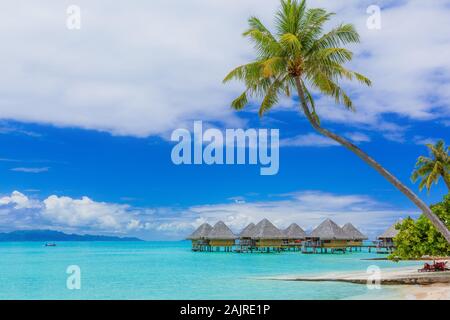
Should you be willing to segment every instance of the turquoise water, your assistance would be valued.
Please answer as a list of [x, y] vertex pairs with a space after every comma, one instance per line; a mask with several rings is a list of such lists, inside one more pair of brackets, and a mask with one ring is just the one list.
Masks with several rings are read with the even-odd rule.
[[[278, 275], [302, 275], [316, 273], [351, 270], [364, 272], [371, 265], [376, 265], [382, 268], [401, 267], [415, 263], [395, 263], [387, 261], [366, 261], [361, 259], [381, 256], [371, 253], [359, 253], [316, 255], [312, 254], [306, 255], [298, 252], [261, 254], [216, 253], [192, 252], [188, 241], [172, 242], [59, 242], [56, 247], [44, 247], [42, 243], [25, 242], [21, 243], [0, 243], [0, 299], [344, 299], [367, 294], [381, 298], [391, 293], [390, 288], [385, 286], [380, 290], [368, 290], [365, 285], [338, 283], [323, 283], [264, 280], [255, 278]], [[81, 270], [81, 290], [68, 290], [66, 284], [67, 277], [66, 270], [69, 265], [78, 265]]]

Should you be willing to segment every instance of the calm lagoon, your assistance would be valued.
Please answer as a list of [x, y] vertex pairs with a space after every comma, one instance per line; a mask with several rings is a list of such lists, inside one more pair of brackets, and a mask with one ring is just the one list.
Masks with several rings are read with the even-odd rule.
[[[177, 242], [58, 242], [56, 247], [45, 247], [39, 242], [20, 242], [0, 243], [0, 299], [348, 299], [365, 295], [382, 299], [393, 294], [393, 288], [384, 285], [381, 290], [369, 290], [365, 285], [325, 282], [326, 283], [262, 280], [257, 277], [284, 275], [300, 275], [341, 271], [366, 271], [367, 267], [374, 265], [382, 268], [404, 267], [418, 262], [400, 262], [361, 260], [367, 258], [381, 258], [377, 254], [364, 252], [341, 254], [302, 254], [298, 252], [241, 254], [235, 253], [220, 253], [192, 252], [188, 241]], [[69, 290], [65, 284], [69, 275], [65, 272], [70, 265], [78, 265], [81, 270], [81, 290]]]

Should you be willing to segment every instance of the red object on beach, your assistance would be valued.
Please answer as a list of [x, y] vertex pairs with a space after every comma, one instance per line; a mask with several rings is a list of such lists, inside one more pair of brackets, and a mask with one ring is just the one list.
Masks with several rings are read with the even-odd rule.
[[450, 270], [446, 267], [447, 261], [444, 262], [437, 262], [434, 264], [434, 268], [435, 270], [433, 271], [443, 271]]
[[418, 270], [420, 272], [439, 272], [446, 271], [450, 270], [450, 269], [446, 267], [447, 261], [440, 262], [436, 262], [434, 260], [432, 265], [425, 263], [423, 268]]
[[420, 272], [428, 272], [432, 271], [432, 266], [430, 264], [426, 263], [425, 263], [423, 268], [418, 270]]

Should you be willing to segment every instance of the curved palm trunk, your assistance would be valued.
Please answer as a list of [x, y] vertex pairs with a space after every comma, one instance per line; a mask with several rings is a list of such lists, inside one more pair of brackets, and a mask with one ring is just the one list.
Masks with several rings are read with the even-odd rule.
[[445, 225], [431, 210], [424, 202], [407, 187], [403, 184], [394, 176], [368, 155], [354, 144], [330, 131], [321, 127], [316, 121], [312, 115], [306, 102], [305, 95], [301, 81], [299, 77], [296, 77], [295, 79], [299, 97], [300, 99], [302, 108], [305, 115], [315, 130], [337, 142], [345, 147], [357, 155], [370, 166], [373, 168], [392, 184], [414, 203], [427, 217], [440, 233], [444, 236], [448, 243], [450, 243], [450, 232]]

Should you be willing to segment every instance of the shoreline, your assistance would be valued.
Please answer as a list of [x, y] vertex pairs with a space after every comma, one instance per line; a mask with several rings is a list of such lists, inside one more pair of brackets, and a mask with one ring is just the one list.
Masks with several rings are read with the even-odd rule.
[[401, 260], [403, 259], [395, 260], [391, 260], [386, 257], [378, 257], [374, 258], [365, 258], [360, 260], [367, 261], [391, 261], [395, 262], [408, 261], [413, 261], [418, 262], [429, 261], [427, 262], [434, 261], [447, 261], [447, 263], [450, 263], [450, 257], [433, 257], [421, 258], [411, 259]]
[[377, 279], [381, 285], [406, 285], [419, 284], [423, 285], [440, 284], [448, 284], [450, 287], [450, 271], [438, 272], [418, 272], [419, 266], [410, 266], [408, 267], [390, 268], [380, 269], [379, 274], [375, 276], [374, 272], [359, 271], [341, 272], [330, 273], [310, 275], [285, 275], [260, 278], [258, 279], [285, 281], [321, 282], [343, 282], [361, 284], [367, 284], [368, 279]]
[[261, 280], [288, 281], [313, 282], [342, 282], [363, 285], [373, 285], [375, 278], [379, 285], [379, 289], [386, 288], [392, 289], [389, 293], [380, 295], [379, 290], [371, 288], [375, 290], [368, 290], [367, 294], [349, 298], [352, 299], [362, 299], [405, 300], [450, 300], [450, 271], [438, 272], [420, 272], [417, 270], [423, 266], [418, 264], [417, 266], [413, 266], [393, 268], [388, 268], [380, 269], [378, 274], [371, 272], [356, 271], [327, 273], [310, 275], [285, 275], [257, 278]]

